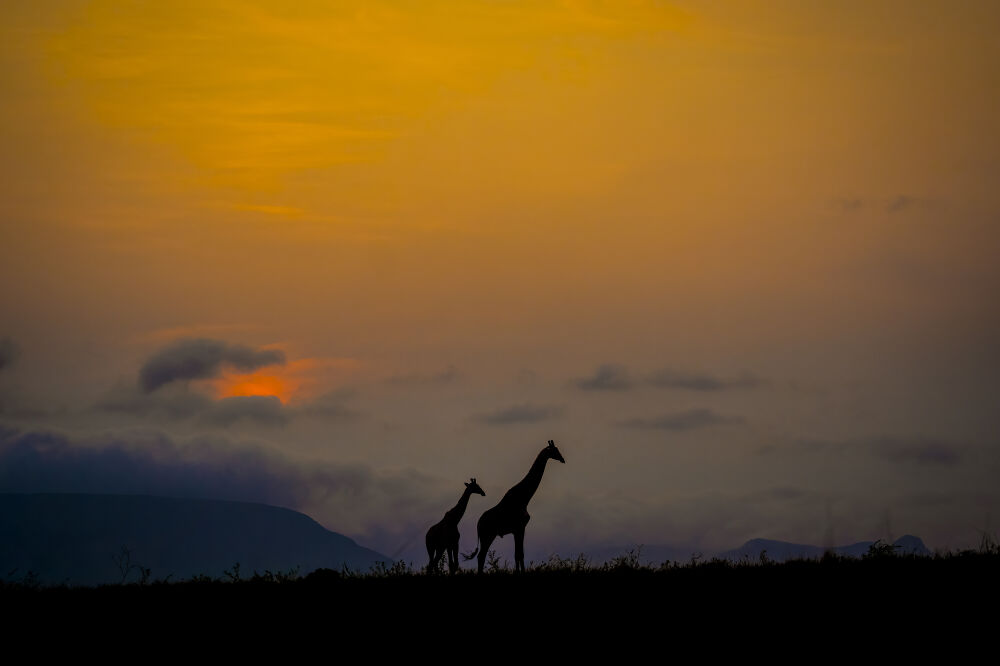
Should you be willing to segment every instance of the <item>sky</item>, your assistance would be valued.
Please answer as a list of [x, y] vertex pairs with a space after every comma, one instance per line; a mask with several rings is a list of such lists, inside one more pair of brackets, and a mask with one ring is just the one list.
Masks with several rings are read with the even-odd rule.
[[1000, 523], [1000, 307], [1000, 68], [1000, 5], [990, 0], [741, 1], [230, 1], [46, 0], [0, 6], [0, 491], [142, 493], [259, 501], [294, 508], [388, 556], [423, 560], [423, 536], [475, 477], [488, 496], [472, 498], [462, 528], [462, 550], [475, 548], [475, 520], [522, 477], [547, 440], [554, 438], [567, 464], [550, 463], [530, 507], [528, 558], [650, 543], [709, 553], [758, 537], [827, 545], [916, 534], [934, 550], [974, 546]]

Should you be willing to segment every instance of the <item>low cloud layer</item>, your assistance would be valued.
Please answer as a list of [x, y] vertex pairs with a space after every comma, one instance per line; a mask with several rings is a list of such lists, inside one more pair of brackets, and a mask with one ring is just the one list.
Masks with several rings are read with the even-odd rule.
[[683, 431], [718, 425], [740, 424], [744, 421], [742, 417], [720, 415], [712, 409], [699, 408], [673, 413], [651, 418], [635, 418], [618, 422], [618, 426], [630, 428]]
[[555, 405], [536, 405], [529, 403], [517, 405], [479, 416], [477, 420], [490, 425], [506, 425], [522, 423], [534, 423], [549, 420], [561, 416], [565, 411], [563, 407]]
[[0, 426], [0, 492], [57, 492], [135, 494], [256, 502], [302, 510], [332, 529], [363, 540], [364, 544], [388, 554], [420, 528], [449, 499], [434, 480], [409, 469], [384, 474], [363, 465], [298, 462], [271, 451], [218, 438], [196, 438], [182, 442], [157, 432], [143, 431], [76, 440], [58, 433], [39, 431], [20, 431]]
[[230, 344], [223, 341], [201, 338], [178, 341], [155, 354], [140, 368], [139, 385], [143, 391], [149, 393], [173, 382], [213, 378], [220, 375], [223, 368], [227, 366], [242, 372], [251, 372], [265, 366], [285, 363], [285, 354], [281, 350], [273, 349], [255, 350], [247, 346]]

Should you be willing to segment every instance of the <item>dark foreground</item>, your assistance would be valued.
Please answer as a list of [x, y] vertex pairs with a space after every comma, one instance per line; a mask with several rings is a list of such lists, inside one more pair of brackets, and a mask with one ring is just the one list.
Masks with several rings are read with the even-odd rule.
[[829, 557], [821, 561], [733, 564], [720, 561], [649, 568], [627, 557], [602, 568], [587, 567], [583, 561], [555, 560], [518, 575], [501, 569], [487, 574], [427, 575], [399, 567], [361, 575], [321, 570], [304, 577], [278, 574], [83, 588], [34, 586], [31, 580], [2, 584], [0, 604], [10, 619], [7, 630], [49, 628], [110, 637], [117, 646], [152, 637], [166, 650], [200, 642], [252, 651], [254, 645], [323, 648], [332, 660], [349, 644], [373, 658], [390, 654], [402, 656], [439, 644], [457, 659], [456, 650], [474, 649], [514, 657], [514, 647], [537, 644], [551, 656], [610, 650], [623, 657], [641, 649], [673, 662], [679, 651], [696, 650], [700, 656], [743, 653], [767, 660], [851, 656], [856, 649], [870, 657], [926, 656], [925, 650], [946, 650], [953, 659], [995, 641], [1000, 617], [1000, 552], [968, 552], [934, 558], [885, 556], [856, 559]]

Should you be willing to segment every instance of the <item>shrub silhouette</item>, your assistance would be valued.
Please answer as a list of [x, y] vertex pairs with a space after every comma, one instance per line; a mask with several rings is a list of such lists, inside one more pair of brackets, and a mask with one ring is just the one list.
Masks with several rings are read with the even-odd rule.
[[880, 538], [870, 545], [867, 553], [863, 555], [863, 559], [882, 559], [890, 557], [894, 557], [897, 555], [896, 550], [900, 547], [895, 545], [883, 542]]

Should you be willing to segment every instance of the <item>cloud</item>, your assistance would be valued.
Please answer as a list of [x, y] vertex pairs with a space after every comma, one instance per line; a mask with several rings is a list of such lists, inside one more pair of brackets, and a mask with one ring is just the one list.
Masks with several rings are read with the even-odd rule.
[[4, 338], [0, 339], [0, 371], [1, 371], [10, 366], [19, 354], [19, 349], [10, 338]]
[[240, 421], [249, 421], [258, 425], [277, 426], [284, 426], [290, 419], [288, 413], [279, 399], [274, 396], [236, 396], [222, 399], [212, 403], [210, 409], [206, 410], [200, 417], [203, 422], [223, 427], [228, 426]]
[[649, 376], [646, 381], [651, 385], [661, 388], [675, 388], [699, 391], [718, 391], [737, 388], [750, 388], [758, 386], [762, 383], [760, 379], [750, 374], [746, 373], [737, 378], [727, 379], [704, 374], [686, 373], [668, 369], [663, 369]]
[[142, 390], [148, 393], [172, 382], [212, 378], [220, 375], [223, 366], [230, 366], [241, 372], [251, 372], [265, 366], [285, 363], [285, 354], [280, 350], [273, 349], [255, 350], [247, 346], [230, 344], [219, 340], [199, 338], [181, 340], [161, 350], [149, 359], [140, 370], [139, 383]]
[[907, 439], [881, 438], [871, 442], [870, 447], [874, 454], [894, 463], [912, 463], [932, 465], [953, 465], [959, 462], [962, 456], [959, 450], [955, 446], [939, 440], [927, 439]]
[[698, 408], [674, 413], [650, 419], [644, 418], [636, 418], [618, 422], [618, 426], [641, 429], [652, 429], [682, 431], [718, 425], [740, 424], [745, 420], [741, 417], [733, 417], [721, 415], [710, 409]]
[[807, 492], [799, 488], [792, 486], [777, 486], [766, 490], [761, 495], [762, 498], [778, 501], [792, 501], [801, 499], [808, 496]]
[[450, 365], [440, 372], [428, 374], [420, 373], [414, 373], [396, 374], [389, 377], [385, 380], [386, 383], [401, 386], [441, 385], [450, 383], [461, 377], [455, 366]]
[[324, 394], [315, 400], [290, 406], [284, 404], [275, 396], [269, 395], [228, 397], [214, 400], [183, 385], [170, 385], [151, 393], [145, 393], [136, 388], [120, 385], [113, 388], [94, 405], [95, 410], [135, 417], [144, 420], [155, 419], [168, 422], [194, 420], [203, 425], [224, 428], [243, 423], [271, 427], [281, 427], [300, 417], [335, 422], [343, 422], [357, 419], [361, 413], [345, 405], [345, 401], [354, 393], [344, 390]]
[[143, 417], [158, 417], [170, 420], [184, 420], [203, 413], [212, 408], [212, 400], [201, 394], [192, 392], [181, 386], [168, 386], [152, 394], [147, 394], [135, 388], [120, 385], [113, 388], [96, 403], [95, 408], [100, 411]]
[[916, 464], [949, 466], [957, 464], [965, 457], [966, 451], [962, 446], [941, 440], [926, 438], [883, 436], [840, 440], [799, 438], [787, 446], [767, 445], [756, 450], [759, 455], [794, 454], [834, 455], [839, 456], [847, 453], [871, 455], [893, 463], [904, 464]]
[[932, 210], [938, 207], [938, 202], [932, 199], [923, 198], [900, 194], [888, 202], [886, 209], [888, 213], [901, 213], [914, 210]]
[[151, 394], [124, 386], [118, 386], [107, 393], [95, 406], [98, 411], [124, 414], [144, 419], [156, 418], [166, 421], [181, 421], [194, 419], [207, 426], [228, 427], [241, 422], [247, 422], [262, 426], [284, 426], [291, 420], [294, 411], [286, 408], [276, 396], [239, 396], [213, 400], [199, 393], [187, 390], [184, 386], [168, 386]]
[[918, 201], [912, 197], [905, 195], [899, 195], [890, 201], [887, 206], [887, 211], [891, 213], [901, 212], [913, 206]]
[[348, 399], [354, 397], [355, 391], [348, 389], [339, 389], [325, 394], [310, 402], [293, 409], [293, 414], [327, 421], [342, 422], [356, 420], [362, 416], [362, 412], [350, 407], [345, 404]]
[[[641, 383], [660, 388], [669, 388], [699, 391], [718, 391], [739, 388], [750, 388], [758, 386], [763, 383], [758, 377], [748, 373], [732, 378], [724, 378], [702, 373], [694, 373], [665, 368], [642, 378]], [[612, 364], [603, 364], [597, 368], [593, 375], [575, 380], [575, 385], [581, 389], [591, 391], [621, 391], [630, 389], [636, 386], [638, 382], [632, 378], [624, 366]]]
[[492, 425], [505, 425], [521, 423], [534, 423], [552, 419], [561, 416], [565, 410], [562, 406], [542, 405], [536, 405], [525, 403], [476, 417], [479, 421]]
[[0, 492], [23, 493], [53, 492], [70, 493], [138, 494], [257, 502], [304, 511], [337, 532], [370, 537], [364, 544], [387, 553], [418, 528], [426, 530], [426, 519], [447, 502], [451, 492], [437, 480], [412, 470], [380, 472], [364, 465], [309, 461], [303, 463], [258, 446], [236, 444], [224, 438], [195, 438], [181, 442], [155, 431], [114, 433], [95, 438], [73, 438], [52, 431], [20, 431], [0, 426]]
[[605, 364], [598, 367], [592, 376], [576, 380], [575, 383], [578, 388], [589, 391], [618, 391], [630, 389], [633, 385], [626, 369], [622, 366], [610, 364]]
[[833, 200], [833, 205], [842, 212], [847, 213], [857, 212], [864, 207], [864, 201], [859, 197], [844, 197]]

